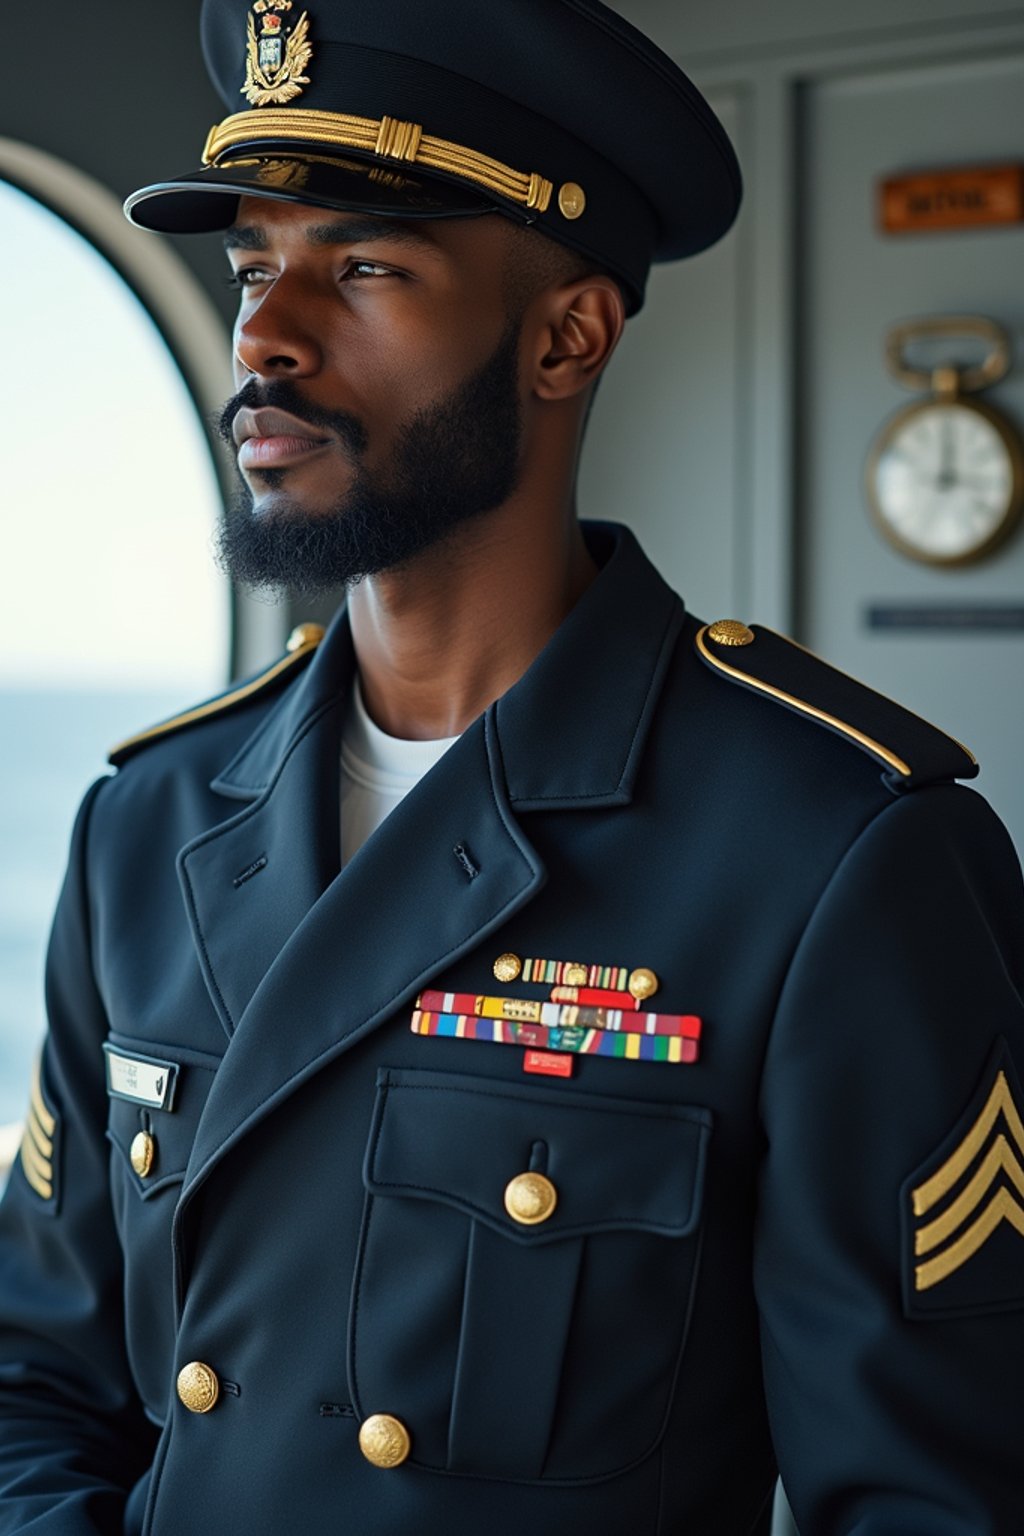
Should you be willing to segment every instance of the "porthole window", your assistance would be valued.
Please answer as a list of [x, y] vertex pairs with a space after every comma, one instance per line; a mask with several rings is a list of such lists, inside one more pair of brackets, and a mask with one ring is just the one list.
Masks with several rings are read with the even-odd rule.
[[[210, 554], [220, 503], [218, 476], [196, 398], [156, 318], [137, 291], [85, 232], [89, 183], [75, 187], [74, 224], [57, 210], [55, 198], [26, 189], [25, 163], [19, 163], [19, 185], [0, 179], [0, 221], [5, 232], [4, 464], [0, 482], [4, 590], [0, 610], [0, 924], [0, 1127], [12, 1127], [23, 1113], [30, 1065], [44, 1027], [42, 973], [45, 941], [65, 861], [69, 831], [77, 803], [115, 740], [225, 685], [229, 674], [230, 593]], [[229, 355], [220, 323], [206, 343]], [[96, 205], [103, 218], [121, 217], [111, 198]], [[162, 248], [152, 258], [165, 271], [174, 258]], [[0, 1166], [10, 1150], [0, 1129]], [[0, 178], [6, 169], [0, 140]]]

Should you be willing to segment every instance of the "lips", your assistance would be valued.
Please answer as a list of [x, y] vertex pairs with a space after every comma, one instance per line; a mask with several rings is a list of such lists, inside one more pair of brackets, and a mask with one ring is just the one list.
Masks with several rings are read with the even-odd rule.
[[295, 463], [324, 449], [329, 444], [329, 438], [290, 413], [272, 408], [253, 410], [244, 408], [238, 412], [232, 427], [232, 436], [238, 448], [238, 464], [243, 470], [277, 467]]

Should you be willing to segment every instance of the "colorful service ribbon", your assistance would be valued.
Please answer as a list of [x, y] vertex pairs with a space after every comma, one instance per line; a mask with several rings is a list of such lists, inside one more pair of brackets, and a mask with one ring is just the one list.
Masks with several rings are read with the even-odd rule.
[[586, 965], [579, 962], [561, 962], [541, 959], [527, 958], [522, 963], [521, 980], [525, 983], [549, 985], [581, 985], [617, 991], [627, 991], [631, 972], [625, 967]]
[[[639, 1033], [634, 1029], [615, 1029], [564, 1025], [556, 1026], [418, 1007], [413, 1013], [411, 1027], [413, 1034], [476, 1040], [552, 1051], [675, 1064], [693, 1064], [699, 1059], [701, 1020], [689, 1016], [678, 1016], [675, 1020], [677, 1027], [685, 1020], [686, 1032], [678, 1027], [672, 1032]], [[419, 1000], [425, 1005], [429, 997], [458, 998], [459, 994], [426, 994]], [[666, 1015], [638, 1015], [648, 1020], [674, 1018]]]
[[427, 990], [418, 998], [416, 1007], [425, 1012], [536, 1024], [557, 1028], [579, 1027], [634, 1034], [676, 1036], [700, 1039], [701, 1019], [691, 1015], [675, 1015], [561, 1004], [523, 999], [515, 999]]

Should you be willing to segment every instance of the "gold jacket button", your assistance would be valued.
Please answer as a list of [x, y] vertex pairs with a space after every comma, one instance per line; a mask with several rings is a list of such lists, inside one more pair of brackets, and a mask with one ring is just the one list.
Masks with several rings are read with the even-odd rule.
[[411, 1443], [409, 1432], [400, 1420], [388, 1414], [376, 1414], [362, 1422], [359, 1433], [359, 1444], [362, 1454], [373, 1466], [383, 1469], [392, 1469], [402, 1464], [410, 1455]]
[[180, 1372], [177, 1379], [177, 1390], [180, 1401], [192, 1413], [205, 1414], [215, 1406], [220, 1394], [220, 1386], [218, 1378], [212, 1368], [201, 1362], [190, 1362]]
[[743, 647], [751, 644], [755, 641], [755, 636], [752, 630], [740, 621], [734, 620], [723, 620], [712, 624], [708, 630], [708, 638], [716, 644], [727, 647]]
[[132, 1168], [140, 1178], [145, 1179], [150, 1175], [154, 1164], [156, 1153], [156, 1142], [153, 1136], [145, 1132], [140, 1131], [133, 1139], [130, 1150], [130, 1159]]
[[310, 646], [317, 645], [322, 641], [325, 633], [324, 626], [314, 623], [309, 622], [301, 624], [294, 628], [288, 639], [286, 647], [288, 653], [295, 653]]
[[558, 1196], [556, 1188], [548, 1178], [539, 1173], [527, 1172], [514, 1177], [506, 1187], [504, 1201], [506, 1211], [513, 1220], [522, 1225], [536, 1225], [548, 1220], [556, 1208]]

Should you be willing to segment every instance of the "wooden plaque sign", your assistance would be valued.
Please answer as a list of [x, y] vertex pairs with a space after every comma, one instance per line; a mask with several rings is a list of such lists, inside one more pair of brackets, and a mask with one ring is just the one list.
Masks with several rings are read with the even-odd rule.
[[1018, 223], [1024, 221], [1024, 165], [1008, 165], [935, 171], [886, 179], [881, 185], [881, 225], [886, 234], [906, 234]]

